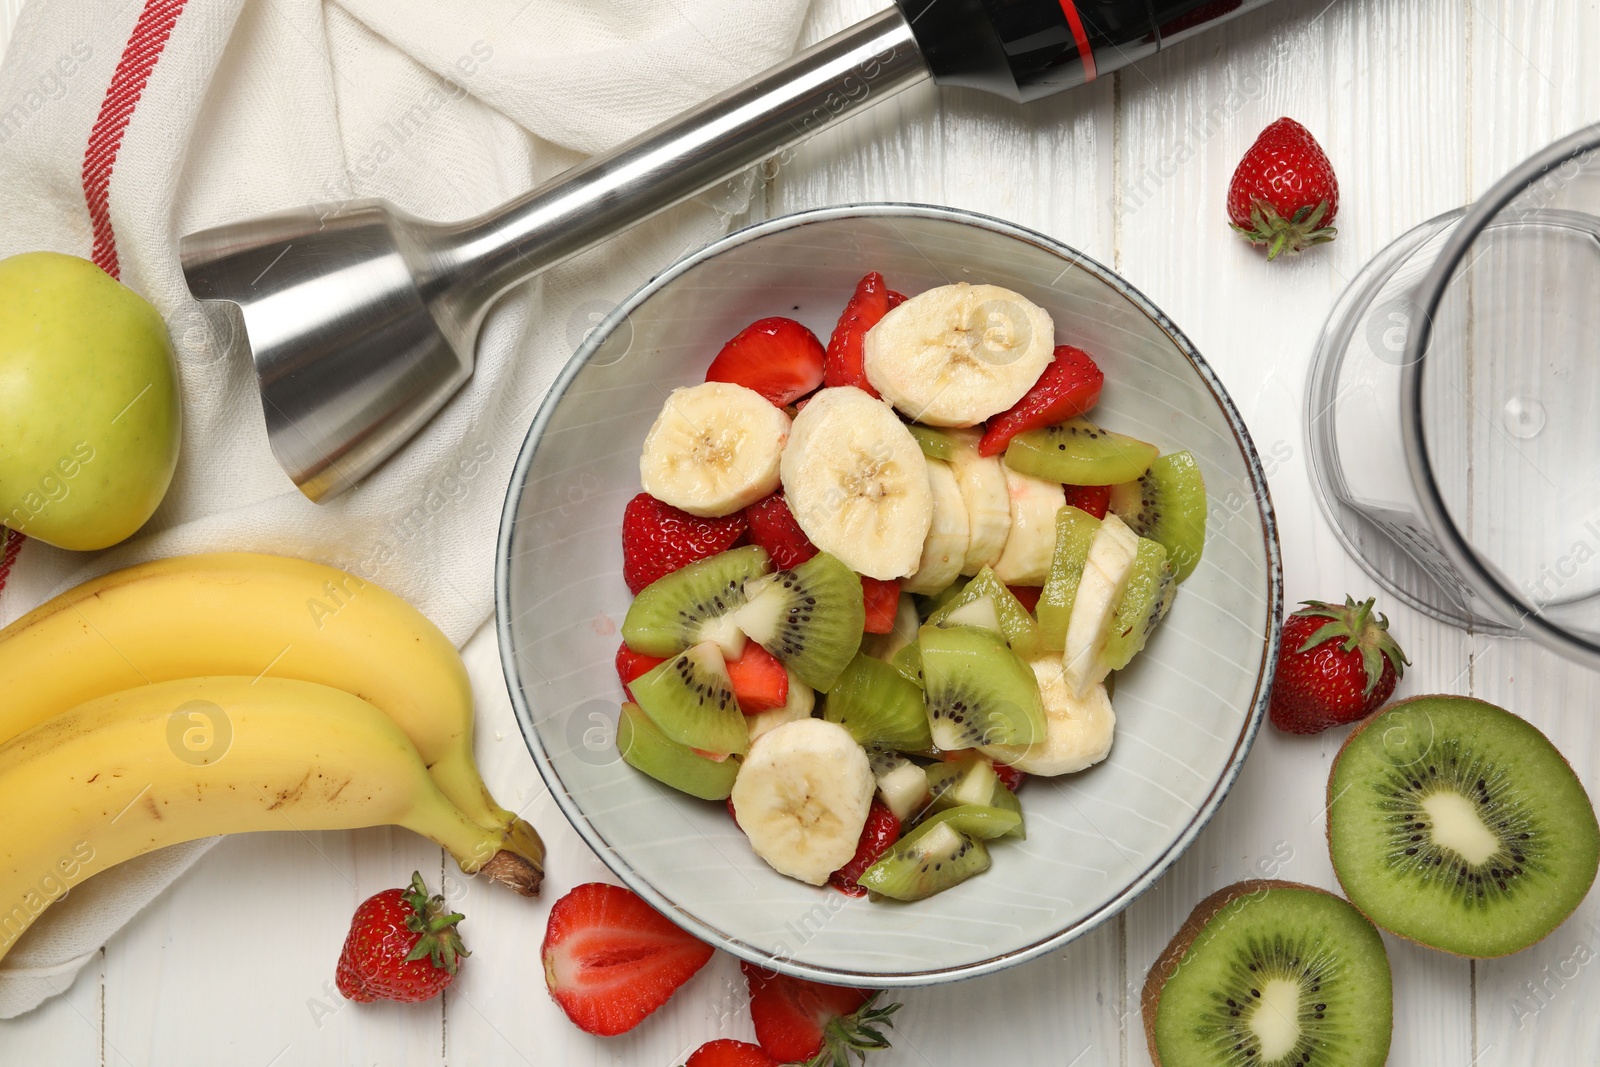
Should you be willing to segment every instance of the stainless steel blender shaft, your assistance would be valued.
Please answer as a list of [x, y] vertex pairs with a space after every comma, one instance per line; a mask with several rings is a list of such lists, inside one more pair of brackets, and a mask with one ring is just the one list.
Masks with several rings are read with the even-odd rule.
[[260, 383], [270, 443], [276, 457], [307, 497], [322, 502], [352, 487], [408, 440], [470, 376], [478, 328], [492, 302], [519, 283], [809, 137], [834, 119], [861, 110], [931, 76], [909, 24], [898, 8], [890, 8], [621, 146], [562, 174], [486, 216], [448, 225], [418, 220], [379, 200], [352, 201], [226, 225], [183, 237], [179, 251], [190, 290], [198, 298], [238, 304]]

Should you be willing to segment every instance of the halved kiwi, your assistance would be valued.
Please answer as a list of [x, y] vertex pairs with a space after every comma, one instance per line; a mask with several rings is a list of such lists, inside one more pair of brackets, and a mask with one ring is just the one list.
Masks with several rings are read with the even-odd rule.
[[636, 703], [668, 740], [703, 752], [744, 754], [749, 748], [749, 731], [733, 692], [721, 651], [712, 642], [702, 642], [665, 661], [629, 684]]
[[1062, 651], [1073, 606], [1091, 545], [1101, 525], [1101, 520], [1074, 506], [1068, 505], [1058, 510], [1056, 522], [1056, 541], [1051, 568], [1035, 609], [1039, 625], [1041, 649]]
[[1185, 580], [1198, 564], [1204, 547], [1207, 503], [1203, 477], [1192, 452], [1183, 451], [1158, 457], [1151, 463], [1147, 472], [1136, 480], [1113, 486], [1109, 508], [1141, 536], [1155, 540], [1164, 546], [1179, 582]]
[[889, 663], [858, 653], [837, 679], [824, 699], [823, 718], [845, 727], [862, 746], [907, 751], [925, 751], [933, 746], [921, 688]]
[[1176, 593], [1176, 576], [1168, 561], [1166, 549], [1157, 541], [1140, 537], [1131, 575], [1123, 595], [1113, 613], [1106, 642], [1100, 654], [1101, 664], [1107, 672], [1123, 669], [1144, 647], [1149, 637], [1169, 609]]
[[909, 901], [920, 900], [951, 887], [989, 868], [991, 860], [983, 843], [959, 831], [947, 822], [929, 822], [917, 828], [895, 843], [887, 853], [861, 875], [857, 882], [874, 894]]
[[1002, 635], [972, 626], [937, 627], [925, 625], [919, 640], [928, 713], [934, 745], [945, 751], [974, 748], [990, 744], [1031, 744], [1045, 737], [1045, 715], [1032, 669], [1007, 646]]
[[1156, 446], [1100, 427], [1086, 418], [1079, 417], [1061, 424], [1016, 435], [1007, 446], [1003, 462], [1012, 469], [1046, 480], [1081, 486], [1108, 486], [1135, 480], [1145, 473], [1159, 452]]
[[681, 792], [706, 800], [721, 800], [728, 797], [740, 765], [736, 759], [713, 760], [669, 739], [636, 704], [624, 703], [617, 724], [616, 743], [623, 760], [650, 777]]
[[734, 612], [746, 603], [746, 584], [771, 569], [767, 552], [756, 545], [727, 551], [689, 565], [646, 586], [631, 603], [621, 629], [626, 644], [635, 651], [654, 656], [672, 656], [697, 643], [708, 640], [716, 642], [728, 657], [735, 657], [742, 651], [744, 636], [731, 620]]
[[1281, 881], [1247, 881], [1230, 886], [1201, 901], [1150, 969], [1140, 1002], [1151, 1058], [1158, 1067], [1381, 1067], [1387, 1058], [1392, 1028], [1392, 978], [1380, 933], [1349, 902], [1317, 888]]
[[1593, 884], [1600, 861], [1600, 831], [1590, 797], [1563, 757], [1542, 733], [1522, 719], [1489, 703], [1461, 696], [1425, 696], [1402, 701], [1366, 721], [1351, 734], [1335, 759], [1328, 785], [1328, 837], [1334, 869], [1350, 900], [1378, 925], [1402, 937], [1460, 956], [1486, 958], [1517, 952], [1547, 936], [1573, 912]]
[[866, 620], [860, 579], [849, 567], [829, 553], [820, 553], [799, 566], [750, 581], [743, 591], [749, 600], [733, 617], [740, 630], [787, 666], [801, 680], [820, 692], [828, 692], [859, 649]]
[[1025, 658], [1036, 654], [1040, 649], [1041, 637], [1038, 623], [1004, 583], [986, 566], [979, 571], [962, 589], [929, 617], [928, 622], [936, 626], [963, 622], [955, 614], [965, 606], [985, 598], [991, 599], [999, 628], [1012, 649]]

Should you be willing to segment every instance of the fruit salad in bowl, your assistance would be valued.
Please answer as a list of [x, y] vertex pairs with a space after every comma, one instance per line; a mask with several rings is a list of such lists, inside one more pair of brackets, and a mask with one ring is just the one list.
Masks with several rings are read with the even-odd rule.
[[905, 986], [976, 974], [1048, 951], [1113, 914], [1158, 875], [1198, 831], [1230, 785], [1264, 712], [1281, 601], [1276, 542], [1262, 474], [1242, 424], [1211, 372], [1164, 317], [1111, 272], [1036, 234], [948, 209], [872, 205], [807, 213], [744, 230], [682, 261], [623, 304], [574, 357], [535, 421], [507, 498], [497, 589], [503, 660], [523, 731], [558, 804], [616, 874], [687, 929], [759, 965], [826, 981]]

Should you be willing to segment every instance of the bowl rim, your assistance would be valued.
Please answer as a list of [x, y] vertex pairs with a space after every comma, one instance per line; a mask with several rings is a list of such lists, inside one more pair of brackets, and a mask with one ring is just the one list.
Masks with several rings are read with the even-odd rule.
[[[991, 974], [1055, 951], [1119, 914], [1160, 879], [1202, 832], [1235, 784], [1265, 717], [1276, 666], [1283, 614], [1283, 572], [1275, 515], [1263, 466], [1242, 417], [1219, 379], [1188, 338], [1143, 293], [1098, 261], [1061, 242], [1020, 225], [965, 209], [906, 202], [875, 202], [808, 209], [763, 221], [733, 232], [684, 256], [640, 286], [591, 331], [551, 384], [526, 434], [508, 485], [496, 548], [495, 577], [495, 621], [502, 668], [520, 731], [550, 795], [579, 836], [615, 876], [673, 922], [700, 939], [750, 963], [805, 980], [881, 988], [912, 988]], [[1092, 273], [1144, 313], [1188, 361], [1225, 416], [1248, 471], [1268, 565], [1268, 623], [1249, 713], [1222, 772], [1178, 836], [1105, 904], [1065, 928], [1014, 950], [967, 963], [925, 970], [883, 973], [824, 967], [775, 956], [709, 924], [670, 899], [622, 857], [587, 819], [555, 768], [534, 725], [511, 635], [510, 550], [529, 470], [548, 421], [575, 378], [617, 326], [668, 283], [712, 258], [776, 232], [855, 218], [923, 218], [971, 226], [1028, 243]]]

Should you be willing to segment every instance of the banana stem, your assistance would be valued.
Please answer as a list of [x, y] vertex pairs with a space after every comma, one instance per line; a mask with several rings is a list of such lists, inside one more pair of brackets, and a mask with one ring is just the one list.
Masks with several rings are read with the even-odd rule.
[[439, 796], [440, 803], [420, 806], [402, 824], [446, 849], [466, 874], [483, 874], [491, 880], [505, 884], [523, 896], [537, 896], [543, 877], [544, 845], [531, 826], [516, 818], [510, 827], [497, 831], [480, 826]]

